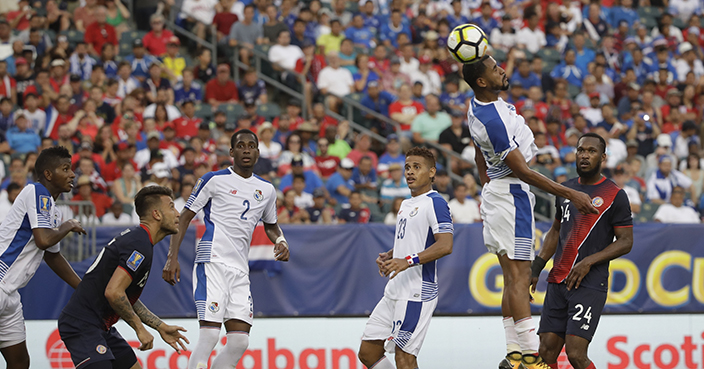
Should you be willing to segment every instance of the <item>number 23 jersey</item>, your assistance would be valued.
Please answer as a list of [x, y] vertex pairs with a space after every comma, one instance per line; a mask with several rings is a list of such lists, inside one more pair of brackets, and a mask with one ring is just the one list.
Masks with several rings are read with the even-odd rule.
[[253, 232], [260, 219], [266, 224], [277, 224], [276, 201], [276, 193], [273, 185], [257, 176], [253, 175], [248, 178], [244, 178], [234, 172], [231, 168], [208, 173], [197, 181], [190, 196], [185, 205], [186, 208], [196, 213], [202, 209], [204, 213], [205, 232], [196, 248], [195, 263], [215, 262], [224, 263], [245, 272], [249, 272], [248, 259], [250, 246]]
[[[393, 252], [394, 258], [404, 258], [409, 255], [419, 253], [435, 243], [434, 235], [441, 233], [453, 233], [453, 225], [449, 207], [443, 197], [435, 191], [430, 192], [404, 200], [398, 213]], [[385, 297], [396, 300], [429, 301], [437, 298], [438, 293], [437, 272], [437, 260], [427, 263], [410, 267], [389, 281], [385, 289]]]

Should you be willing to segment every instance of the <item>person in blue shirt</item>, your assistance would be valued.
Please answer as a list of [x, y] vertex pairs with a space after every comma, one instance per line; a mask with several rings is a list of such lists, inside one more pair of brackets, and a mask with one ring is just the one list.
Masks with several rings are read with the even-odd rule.
[[399, 48], [397, 41], [398, 35], [402, 33], [406, 34], [409, 40], [413, 37], [408, 24], [404, 24], [403, 19], [404, 21], [403, 15], [399, 9], [394, 9], [391, 14], [389, 22], [382, 24], [379, 34], [379, 40], [387, 46], [392, 46], [395, 48]]
[[575, 65], [584, 71], [588, 70], [588, 64], [594, 61], [596, 54], [593, 50], [585, 47], [585, 41], [586, 41], [584, 33], [578, 31], [573, 34], [572, 39], [574, 44], [575, 56]]
[[279, 186], [279, 188], [283, 190], [293, 185], [293, 177], [300, 175], [305, 178], [305, 187], [304, 192], [312, 194], [315, 189], [320, 188], [324, 186], [322, 179], [314, 172], [310, 170], [304, 170], [303, 159], [299, 154], [293, 157], [291, 164], [291, 173], [288, 174], [282, 177]]
[[489, 2], [483, 2], [480, 9], [481, 15], [473, 20], [473, 23], [479, 26], [483, 30], [486, 35], [490, 35], [494, 28], [499, 28], [500, 26], [498, 21], [492, 17], [493, 10]]
[[357, 55], [355, 62], [358, 70], [357, 72], [353, 74], [354, 85], [354, 89], [358, 92], [367, 93], [367, 88], [369, 83], [375, 81], [380, 82], [380, 76], [370, 69], [369, 56], [362, 53]]
[[290, 44], [303, 48], [305, 44], [309, 44], [311, 43], [315, 44], [315, 39], [308, 36], [306, 32], [306, 23], [303, 19], [299, 18], [294, 22], [293, 30], [290, 35], [291, 39]]
[[[469, 18], [462, 14], [462, 0], [454, 0], [451, 2], [452, 12], [447, 15], [446, 19], [449, 24], [450, 29], [454, 29], [456, 27], [460, 25], [470, 23]], [[485, 29], [485, 33], [487, 32]]]
[[355, 166], [353, 161], [348, 158], [343, 158], [340, 163], [336, 172], [330, 176], [325, 186], [333, 202], [340, 205], [349, 203], [349, 196], [355, 188], [354, 183], [351, 178], [353, 170]]
[[194, 75], [193, 71], [190, 67], [184, 69], [182, 73], [182, 81], [177, 83], [174, 87], [174, 101], [176, 105], [181, 105], [186, 101], [201, 102], [203, 97], [203, 91], [202, 87], [199, 83], [194, 81]]
[[664, 38], [654, 41], [653, 44], [655, 51], [655, 58], [652, 63], [651, 68], [650, 74], [652, 79], [653, 75], [658, 73], [660, 69], [667, 69], [669, 73], [672, 73], [673, 81], [678, 80], [677, 70], [676, 69], [671, 61], [672, 59], [669, 50], [667, 46], [667, 42]]
[[510, 80], [511, 85], [520, 81], [520, 82], [525, 89], [529, 89], [534, 86], [541, 87], [541, 81], [538, 75], [531, 71], [531, 62], [526, 59], [522, 59], [518, 61], [518, 73], [514, 72]]
[[355, 46], [359, 46], [367, 48], [372, 48], [375, 44], [374, 40], [375, 36], [374, 32], [373, 32], [364, 25], [364, 20], [362, 14], [357, 13], [353, 18], [352, 24], [345, 32], [346, 38], [351, 40]]
[[7, 130], [6, 137], [9, 145], [13, 152], [24, 154], [31, 152], [37, 152], [41, 144], [41, 137], [29, 127], [29, 122], [24, 115], [21, 114], [15, 117], [15, 125]]
[[299, 12], [299, 16], [298, 18], [304, 21], [306, 26], [304, 33], [304, 36], [308, 39], [313, 40], [314, 44], [317, 37], [319, 24], [313, 17], [312, 10], [308, 7], [303, 7]]
[[570, 49], [565, 52], [563, 61], [557, 66], [553, 70], [549, 75], [554, 79], [565, 79], [569, 84], [577, 86], [581, 88], [583, 79], [587, 73], [574, 64], [576, 57], [574, 49]]
[[362, 9], [362, 16], [364, 20], [364, 27], [370, 30], [375, 34], [377, 33], [381, 26], [381, 20], [374, 13], [374, 4], [372, 0], [367, 0]]
[[445, 81], [445, 92], [442, 93], [439, 98], [441, 103], [444, 108], [449, 109], [453, 109], [457, 110], [466, 111], [467, 107], [466, 103], [467, 97], [465, 93], [459, 91], [459, 83], [458, 79], [454, 78], [447, 78]]
[[371, 195], [375, 197], [377, 189], [377, 175], [376, 171], [373, 167], [371, 158], [368, 156], [363, 156], [360, 160], [358, 166], [353, 169], [352, 176], [351, 178], [355, 185], [355, 189], [364, 193], [369, 196]]
[[154, 57], [146, 53], [146, 50], [141, 39], [136, 39], [133, 43], [133, 54], [124, 57], [124, 61], [129, 62], [132, 67], [132, 76], [136, 78], [141, 82], [149, 77], [149, 66], [158, 60]]
[[388, 135], [387, 134], [387, 138], [386, 151], [381, 156], [378, 161], [377, 171], [381, 176], [385, 178], [388, 174], [389, 169], [390, 165], [394, 163], [399, 164], [402, 168], [405, 164], [405, 156], [402, 151], [398, 135], [393, 133]]
[[631, 57], [629, 62], [624, 63], [623, 70], [626, 71], [632, 69], [636, 76], [636, 82], [639, 84], [644, 84], [649, 75], [653, 69], [652, 64], [649, 58], [644, 58], [643, 52], [640, 48], [636, 47], [631, 53]]
[[640, 18], [637, 12], [632, 7], [633, 0], [621, 0], [621, 6], [616, 6], [612, 7], [609, 16], [609, 23], [613, 28], [617, 27], [620, 21], [626, 21], [630, 29], [635, 23], [639, 22]]
[[[389, 116], [389, 105], [396, 100], [395, 96], [389, 92], [381, 89], [378, 81], [370, 81], [367, 86], [367, 94], [361, 99], [360, 103], [364, 106], [386, 117]], [[370, 125], [372, 129], [376, 128], [380, 132], [392, 131], [393, 127], [388, 126], [372, 114], [366, 114], [365, 118]]]

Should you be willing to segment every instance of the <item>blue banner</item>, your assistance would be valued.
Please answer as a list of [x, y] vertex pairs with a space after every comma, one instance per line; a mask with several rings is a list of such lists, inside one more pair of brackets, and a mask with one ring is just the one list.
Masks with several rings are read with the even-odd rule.
[[[291, 258], [275, 273], [253, 270], [250, 277], [255, 316], [357, 316], [369, 314], [383, 294], [386, 279], [379, 276], [375, 261], [378, 254], [393, 247], [394, 227], [378, 224], [361, 225], [313, 226], [282, 226], [291, 247]], [[633, 251], [611, 263], [610, 290], [606, 313], [704, 313], [704, 228], [700, 225], [677, 225], [645, 224], [635, 226]], [[496, 256], [487, 253], [482, 241], [481, 224], [455, 225], [455, 240], [453, 253], [439, 261], [438, 269], [440, 290], [436, 314], [460, 315], [465, 314], [500, 314], [500, 303], [503, 281]], [[192, 294], [192, 273], [195, 250], [196, 233], [193, 227], [186, 235], [180, 252], [181, 282], [174, 286], [169, 285], [160, 278], [168, 247], [168, 238], [156, 245], [150, 277], [141, 299], [153, 312], [162, 317], [196, 317]], [[56, 319], [73, 291], [43, 263], [30, 283], [21, 290], [25, 319]], [[123, 228], [100, 228], [98, 234], [98, 246], [107, 244]], [[533, 307], [534, 313], [539, 313], [544, 296], [547, 272], [543, 272]], [[92, 262], [92, 258], [72, 265], [79, 275], [83, 275]], [[540, 240], [550, 224], [538, 224], [538, 235]]]

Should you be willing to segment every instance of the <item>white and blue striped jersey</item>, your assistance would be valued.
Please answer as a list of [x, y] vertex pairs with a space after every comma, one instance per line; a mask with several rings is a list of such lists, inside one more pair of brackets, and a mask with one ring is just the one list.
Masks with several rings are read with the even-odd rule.
[[[419, 253], [435, 243], [434, 235], [441, 233], [453, 233], [453, 225], [449, 205], [440, 194], [434, 191], [429, 192], [403, 201], [398, 213], [393, 252], [394, 258], [404, 258], [409, 255]], [[385, 289], [385, 296], [395, 300], [428, 301], [437, 298], [438, 293], [437, 270], [437, 260], [408, 268], [389, 281]]]
[[475, 144], [480, 148], [487, 163], [487, 174], [490, 179], [497, 179], [502, 178], [512, 173], [511, 169], [503, 162], [509, 152], [518, 148], [527, 162], [531, 161], [538, 149], [534, 142], [534, 137], [524, 118], [516, 113], [516, 108], [499, 97], [497, 101], [489, 103], [484, 103], [472, 98], [468, 112], [468, 123], [471, 136]]
[[[38, 228], [56, 228], [62, 223], [62, 215], [46, 187], [39, 183], [30, 183], [18, 195], [7, 216], [0, 225], [0, 289], [9, 294], [26, 285], [35, 273], [40, 264], [44, 254], [44, 250], [39, 249], [36, 245], [32, 230]], [[60, 246], [57, 244], [45, 250], [54, 253], [60, 252]]]
[[184, 207], [196, 213], [202, 209], [204, 213], [205, 232], [196, 248], [195, 263], [215, 262], [224, 263], [245, 272], [249, 272], [248, 257], [253, 232], [261, 218], [264, 223], [271, 224], [277, 223], [276, 192], [272, 184], [255, 175], [244, 178], [234, 172], [231, 168], [208, 173], [198, 180]]

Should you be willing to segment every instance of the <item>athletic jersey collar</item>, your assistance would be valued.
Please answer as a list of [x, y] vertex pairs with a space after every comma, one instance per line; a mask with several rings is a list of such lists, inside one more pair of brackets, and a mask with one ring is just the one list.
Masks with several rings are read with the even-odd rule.
[[140, 227], [144, 229], [147, 233], [149, 237], [150, 241], [152, 244], [153, 245], [154, 245], [151, 234], [149, 230], [144, 224], [140, 224]]
[[[606, 180], [606, 177], [602, 175], [601, 179], [592, 185], [598, 185], [602, 183]], [[581, 177], [578, 177], [578, 183], [581, 185], [583, 185], [581, 181]]]
[[472, 98], [472, 100], [473, 102], [478, 105], [484, 106], [492, 104], [496, 102], [502, 101], [504, 100], [500, 97], [497, 98], [497, 100], [490, 102], [482, 102], [477, 99], [476, 96]]
[[424, 193], [420, 194], [416, 196], [413, 196], [409, 199], [412, 200], [417, 198], [421, 198], [425, 196], [426, 196], [431, 193], [436, 192], [435, 190], [431, 189], [431, 190]]
[[257, 177], [255, 177], [254, 173], [249, 177], [245, 178], [240, 175], [233, 170], [232, 166], [228, 166], [228, 170], [233, 174], [245, 181], [249, 181]]

